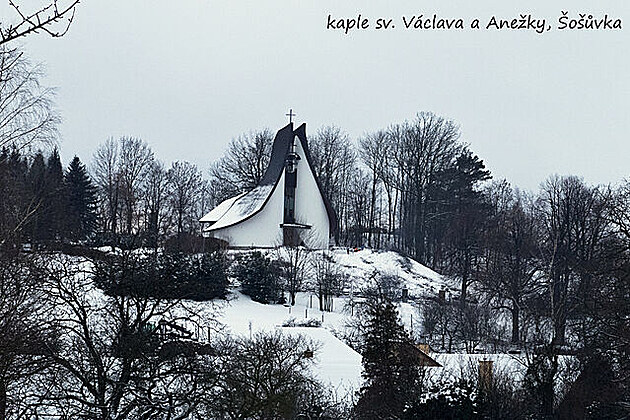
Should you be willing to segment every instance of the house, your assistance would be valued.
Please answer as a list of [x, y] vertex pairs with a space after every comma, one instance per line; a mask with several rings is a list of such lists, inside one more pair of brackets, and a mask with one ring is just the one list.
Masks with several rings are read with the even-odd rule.
[[337, 218], [328, 200], [314, 171], [306, 135], [306, 125], [302, 124], [296, 129], [291, 122], [276, 133], [269, 165], [258, 185], [250, 191], [224, 201], [200, 219], [204, 236], [226, 241], [231, 248], [268, 248], [282, 245], [289, 246], [297, 246], [301, 245], [314, 249], [327, 249], [337, 226]]

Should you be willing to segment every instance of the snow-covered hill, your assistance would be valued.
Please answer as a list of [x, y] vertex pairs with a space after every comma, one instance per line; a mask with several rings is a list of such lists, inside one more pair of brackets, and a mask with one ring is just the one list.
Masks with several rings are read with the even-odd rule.
[[[316, 350], [314, 374], [324, 383], [336, 389], [339, 395], [350, 395], [361, 387], [361, 356], [338, 337], [343, 336], [349, 320], [356, 316], [348, 305], [352, 293], [358, 294], [374, 277], [375, 273], [397, 277], [399, 282], [397, 287], [408, 290], [410, 301], [397, 304], [403, 322], [410, 331], [415, 330], [420, 319], [418, 310], [412, 300], [437, 296], [440, 290], [454, 291], [452, 285], [446, 278], [422, 265], [395, 252], [364, 250], [352, 251], [341, 247], [326, 252], [344, 278], [344, 294], [333, 299], [333, 312], [320, 312], [316, 294], [309, 291], [313, 273], [306, 270], [304, 291], [297, 293], [295, 306], [276, 304], [265, 305], [254, 301], [234, 287], [228, 301], [215, 300], [207, 302], [185, 301], [171, 309], [171, 317], [193, 333], [195, 339], [203, 341], [209, 339], [211, 334], [235, 334], [247, 337], [260, 332], [281, 331], [286, 334], [298, 334], [312, 342]], [[106, 298], [100, 289], [87, 285], [82, 288], [93, 302], [103, 302]], [[307, 256], [312, 260], [324, 258], [324, 251], [316, 251]], [[282, 253], [274, 250], [264, 250], [272, 258], [281, 258]], [[304, 323], [315, 323], [316, 327], [302, 327]], [[187, 326], [185, 319], [192, 317], [194, 322]], [[248, 251], [229, 251], [234, 256]], [[89, 264], [81, 259], [77, 259], [82, 265]], [[91, 271], [84, 267], [84, 272]]]
[[398, 253], [391, 251], [376, 251], [368, 249], [353, 251], [342, 248], [336, 248], [331, 252], [341, 271], [348, 275], [354, 286], [355, 290], [365, 285], [367, 280], [375, 271], [382, 274], [399, 276], [402, 286], [408, 289], [409, 297], [419, 297], [436, 296], [440, 290], [455, 292], [455, 290], [452, 283], [443, 276], [415, 261]]
[[[284, 333], [299, 334], [318, 344], [315, 374], [324, 382], [330, 384], [342, 393], [359, 389], [361, 382], [361, 356], [332, 333], [340, 334], [346, 327], [347, 322], [353, 315], [347, 304], [353, 291], [356, 293], [366, 286], [375, 272], [400, 278], [400, 289], [407, 288], [410, 299], [437, 296], [440, 290], [454, 291], [453, 286], [446, 278], [422, 265], [395, 252], [389, 251], [358, 250], [354, 251], [343, 248], [337, 248], [326, 253], [332, 258], [341, 274], [345, 276], [345, 295], [334, 298], [333, 312], [322, 312], [318, 310], [317, 296], [313, 293], [306, 291], [297, 294], [295, 306], [276, 304], [263, 304], [255, 302], [238, 291], [234, 291], [231, 300], [223, 305], [218, 320], [232, 333], [246, 336], [263, 331], [273, 331], [279, 329]], [[398, 308], [403, 322], [409, 330], [413, 330], [414, 322], [419, 322], [418, 309], [411, 303], [399, 303]], [[288, 324], [299, 324], [310, 320], [321, 324], [321, 328], [283, 327]], [[323, 253], [319, 251], [313, 253], [308, 257], [314, 259], [323, 258]], [[265, 253], [272, 258], [281, 258], [274, 255], [275, 251], [269, 251]]]

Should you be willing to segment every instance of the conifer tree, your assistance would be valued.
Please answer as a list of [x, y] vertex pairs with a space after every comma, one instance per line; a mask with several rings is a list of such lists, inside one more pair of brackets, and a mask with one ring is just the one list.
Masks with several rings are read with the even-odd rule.
[[28, 220], [34, 210], [33, 203], [28, 194], [29, 189], [27, 177], [28, 171], [28, 163], [22, 154], [16, 149], [10, 150], [4, 147], [0, 155], [0, 245], [5, 246], [16, 246], [22, 239], [22, 234]]
[[54, 241], [60, 239], [63, 233], [63, 228], [65, 192], [63, 182], [63, 171], [60, 156], [56, 147], [47, 160], [46, 171], [46, 185], [45, 192], [42, 203], [42, 224], [43, 234], [45, 239]]
[[363, 368], [364, 385], [361, 389], [359, 399], [355, 408], [355, 413], [358, 419], [381, 419], [400, 418], [404, 410], [417, 395], [421, 377], [421, 366], [411, 340], [400, 321], [394, 304], [381, 293], [368, 305], [367, 314], [367, 322], [364, 339]]
[[276, 303], [280, 301], [282, 297], [280, 284], [278, 282], [278, 277], [274, 272], [274, 268], [270, 259], [257, 250], [251, 254], [244, 256], [237, 265], [234, 271], [234, 275], [238, 281], [240, 281], [243, 293], [249, 296], [255, 301], [263, 303]]
[[66, 223], [66, 232], [70, 239], [75, 240], [84, 239], [95, 231], [97, 219], [96, 212], [97, 199], [96, 194], [96, 188], [92, 183], [85, 166], [76, 155], [69, 166], [64, 178], [64, 185], [67, 196], [65, 217]]
[[46, 181], [46, 166], [44, 157], [41, 151], [40, 151], [35, 154], [28, 172], [28, 191], [33, 201], [33, 205], [36, 210], [30, 219], [28, 225], [29, 225], [28, 232], [30, 235], [31, 240], [36, 242], [42, 239], [41, 231], [42, 215], [42, 207], [43, 197], [45, 193]]

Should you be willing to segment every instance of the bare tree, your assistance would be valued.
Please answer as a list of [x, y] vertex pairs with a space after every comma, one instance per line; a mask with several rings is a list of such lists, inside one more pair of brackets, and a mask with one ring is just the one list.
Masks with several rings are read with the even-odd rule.
[[421, 262], [427, 262], [428, 258], [427, 239], [427, 229], [431, 216], [428, 211], [428, 203], [427, 196], [429, 187], [435, 180], [436, 174], [452, 164], [463, 147], [459, 142], [460, 134], [459, 127], [452, 121], [429, 112], [420, 112], [413, 121], [391, 126], [388, 130], [396, 176], [396, 187], [399, 191], [399, 228], [401, 232], [399, 249], [408, 252], [416, 259]]
[[268, 129], [243, 134], [229, 142], [228, 149], [222, 158], [212, 164], [210, 170], [210, 181], [215, 187], [214, 193], [218, 202], [254, 188], [262, 178], [270, 160], [272, 143], [274, 138], [273, 133]]
[[626, 241], [630, 241], [630, 180], [625, 179], [611, 199], [611, 205], [609, 206], [608, 219], [609, 222], [614, 224], [619, 232]]
[[[525, 195], [510, 188], [502, 195], [489, 189], [488, 195], [495, 197], [492, 214], [484, 235], [485, 254], [479, 275], [482, 289], [497, 305], [498, 309], [506, 310], [510, 313], [512, 326], [511, 343], [518, 343], [522, 341], [521, 331], [522, 317], [527, 308], [528, 300], [533, 296], [541, 292], [541, 283], [535, 274], [539, 271], [537, 247], [538, 236], [537, 225], [534, 213], [533, 202]], [[492, 189], [503, 189], [505, 184], [495, 184]]]
[[196, 204], [200, 197], [202, 186], [202, 177], [201, 173], [195, 165], [185, 161], [183, 162], [177, 161], [171, 164], [168, 174], [171, 190], [170, 196], [171, 206], [175, 218], [177, 233], [178, 235], [186, 230], [190, 231], [198, 219], [199, 215], [194, 213], [196, 209]]
[[54, 90], [41, 86], [40, 81], [43, 75], [43, 68], [37, 65], [33, 66], [21, 51], [0, 46], [0, 147], [9, 146], [20, 149], [33, 145], [49, 143], [57, 137], [57, 127], [60, 122], [59, 113], [54, 109], [53, 102]]
[[120, 206], [120, 179], [118, 171], [120, 163], [118, 144], [113, 138], [109, 138], [108, 140], [99, 146], [93, 158], [92, 165], [92, 171], [95, 182], [99, 190], [101, 205], [102, 221], [103, 229], [108, 232], [117, 233], [118, 229]]
[[[383, 130], [366, 136], [360, 140], [361, 154], [361, 159], [368, 168], [371, 179], [370, 198], [370, 206], [368, 221], [368, 235], [367, 240], [369, 248], [373, 246], [373, 238], [375, 229], [380, 228], [380, 218], [381, 211], [377, 207], [378, 188], [380, 183], [385, 182], [387, 170], [385, 168], [388, 163], [388, 155], [387, 150], [389, 147], [387, 134]], [[389, 207], [391, 207], [390, 191], [386, 189]], [[376, 247], [380, 247], [380, 235], [377, 235], [378, 241], [375, 243]]]
[[577, 308], [589, 298], [595, 258], [601, 246], [608, 222], [605, 216], [606, 203], [601, 198], [597, 189], [587, 186], [582, 179], [574, 176], [564, 177], [553, 176], [544, 183], [538, 202], [537, 218], [541, 223], [541, 244], [540, 248], [541, 266], [545, 273], [548, 285], [552, 319], [554, 328], [552, 341], [555, 346], [564, 345], [567, 325], [570, 316], [574, 315]]
[[134, 227], [134, 221], [137, 221], [136, 212], [137, 208], [137, 204], [140, 198], [141, 187], [154, 159], [153, 153], [147, 143], [139, 138], [129, 137], [122, 137], [120, 140], [120, 158], [118, 171], [120, 179], [122, 202], [125, 220], [125, 230], [127, 234], [132, 234]]
[[[192, 313], [181, 306], [179, 300], [165, 300], [131, 295], [103, 296], [95, 287], [84, 261], [57, 256], [49, 264], [49, 279], [46, 290], [51, 307], [55, 308], [51, 321], [60, 330], [60, 346], [51, 350], [51, 356], [59, 375], [49, 375], [43, 378], [49, 382], [50, 390], [43, 396], [42, 411], [72, 418], [86, 417], [104, 420], [135, 418], [186, 418], [200, 401], [202, 389], [196, 377], [200, 365], [213, 365], [208, 359], [209, 349], [170, 335], [160, 334], [159, 321], [172, 321], [174, 308], [179, 307], [180, 314]], [[132, 252], [123, 253], [120, 261], [124, 266], [111, 281], [136, 281], [144, 275], [138, 268], [138, 256]], [[179, 317], [180, 321], [194, 324], [198, 321], [192, 317]], [[205, 382], [210, 381], [211, 369], [205, 369]]]
[[281, 275], [284, 280], [286, 289], [289, 293], [291, 305], [295, 305], [295, 301], [296, 293], [302, 290], [307, 269], [310, 250], [302, 246], [286, 246], [277, 249], [278, 258], [280, 266], [279, 267]]
[[8, 26], [0, 25], [0, 46], [16, 39], [35, 33], [43, 32], [54, 38], [62, 36], [66, 34], [74, 18], [77, 5], [79, 4], [79, 0], [65, 1], [59, 2], [55, 0], [46, 3], [38, 9], [34, 10], [26, 10], [15, 1], [9, 0], [9, 5], [17, 16], [17, 22], [8, 24]]
[[369, 230], [368, 226], [370, 214], [370, 196], [364, 193], [370, 189], [371, 181], [369, 176], [363, 171], [358, 169], [352, 172], [348, 181], [348, 190], [346, 194], [344, 217], [346, 221], [345, 240], [346, 244], [353, 246], [365, 246], [365, 233]]
[[[340, 231], [342, 235], [346, 232], [349, 224], [349, 218], [347, 209], [350, 200], [349, 193], [351, 189], [349, 185], [356, 168], [356, 154], [348, 134], [336, 126], [323, 126], [317, 130], [316, 134], [311, 137], [309, 146], [313, 159], [314, 170], [321, 182], [323, 191], [330, 201], [338, 217], [340, 224]], [[346, 242], [348, 236], [341, 238], [342, 242]]]
[[277, 332], [272, 334], [257, 334], [252, 339], [236, 338], [225, 341], [220, 348], [221, 360], [225, 367], [224, 372], [218, 384], [218, 391], [205, 398], [206, 418], [220, 418], [241, 419], [258, 418], [262, 419], [291, 418], [340, 418], [333, 406], [323, 397], [315, 407], [311, 405], [314, 394], [323, 392], [311, 375], [309, 369], [313, 362], [312, 356], [317, 350], [316, 345], [303, 337], [284, 334]]
[[43, 279], [42, 271], [35, 258], [29, 258], [16, 254], [1, 253], [0, 258], [0, 333], [3, 338], [0, 347], [0, 418], [10, 418], [15, 419], [32, 418], [32, 407], [38, 400], [36, 393], [38, 385], [38, 375], [50, 368], [48, 347], [55, 346], [55, 334], [48, 326], [47, 320], [50, 314], [50, 308], [47, 304], [41, 286]]
[[452, 352], [457, 330], [456, 307], [449, 302], [436, 301], [428, 301], [424, 306], [422, 310], [422, 322], [423, 330], [430, 345], [450, 353]]
[[169, 213], [167, 204], [168, 198], [168, 173], [160, 161], [156, 160], [152, 162], [143, 186], [143, 193], [145, 208], [145, 225], [151, 242], [153, 246], [157, 246], [159, 237], [166, 232], [169, 220]]
[[341, 293], [343, 289], [343, 275], [335, 262], [333, 254], [326, 251], [322, 251], [321, 255], [314, 255], [311, 262], [313, 275], [315, 281], [314, 288], [318, 296], [320, 311], [333, 311], [333, 297]]

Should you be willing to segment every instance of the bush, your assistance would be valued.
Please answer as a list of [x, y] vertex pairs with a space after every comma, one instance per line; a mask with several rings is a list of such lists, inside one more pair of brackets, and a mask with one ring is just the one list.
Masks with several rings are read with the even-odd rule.
[[406, 409], [402, 418], [404, 419], [425, 420], [440, 419], [459, 420], [480, 419], [481, 417], [478, 413], [476, 398], [472, 385], [465, 383], [459, 383], [445, 384], [437, 389], [433, 389], [426, 397], [414, 403]]
[[199, 235], [188, 233], [179, 233], [181, 234], [172, 236], [165, 241], [164, 248], [165, 252], [172, 253], [183, 253], [187, 254], [206, 253], [212, 253], [225, 250], [228, 244], [227, 242], [216, 238], [204, 238]]
[[251, 340], [237, 337], [216, 345], [218, 352], [217, 358], [223, 368], [215, 384], [210, 388], [212, 393], [201, 404], [200, 411], [204, 418], [230, 419], [348, 419], [344, 404], [335, 401], [334, 395], [313, 378], [311, 368], [316, 360], [308, 355], [313, 352], [317, 353], [318, 347], [312, 342], [300, 336], [285, 335], [276, 332], [256, 334]]
[[283, 303], [283, 296], [280, 282], [276, 267], [273, 262], [258, 251], [256, 251], [239, 258], [233, 273], [235, 278], [241, 283], [241, 289], [243, 293], [249, 296], [255, 301], [266, 304], [271, 303]]
[[179, 253], [172, 254], [154, 253], [147, 255], [141, 255], [130, 253], [125, 253], [121, 256], [105, 261], [94, 261], [95, 269], [94, 282], [107, 293], [113, 295], [129, 295], [147, 297], [173, 299], [190, 299], [199, 301], [217, 299], [226, 299], [228, 292], [229, 283], [226, 271], [226, 261], [224, 253], [217, 252], [209, 254], [187, 255]]

